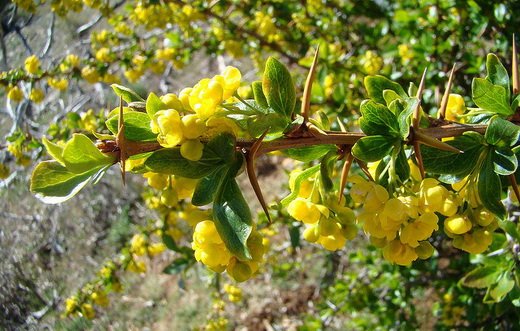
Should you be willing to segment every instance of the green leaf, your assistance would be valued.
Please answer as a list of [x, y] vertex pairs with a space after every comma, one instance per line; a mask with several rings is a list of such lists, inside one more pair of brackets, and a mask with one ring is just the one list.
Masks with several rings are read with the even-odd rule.
[[194, 263], [193, 260], [185, 257], [181, 257], [174, 260], [167, 266], [163, 269], [163, 273], [171, 275], [176, 274], [178, 274], [190, 267]]
[[496, 85], [501, 86], [505, 89], [507, 101], [509, 101], [510, 95], [510, 83], [508, 74], [506, 69], [495, 54], [489, 53], [487, 57], [486, 63], [487, 73], [486, 79], [490, 81], [492, 84]]
[[186, 159], [181, 155], [179, 146], [175, 148], [158, 150], [149, 156], [145, 162], [145, 166], [150, 171], [164, 174], [175, 175], [183, 177], [196, 179], [205, 177], [215, 170], [215, 168], [223, 164], [223, 161], [219, 158], [215, 156], [213, 152], [208, 153], [206, 147], [203, 152], [203, 155], [199, 161], [191, 161]]
[[31, 192], [35, 193], [38, 199], [46, 203], [54, 204], [63, 202], [71, 198], [77, 193], [88, 183], [92, 176], [96, 174], [102, 167], [91, 169], [83, 173], [76, 173], [69, 170], [56, 161], [43, 161], [36, 166], [32, 174], [30, 188]]
[[396, 167], [396, 173], [397, 175], [401, 180], [403, 182], [410, 178], [410, 167], [408, 163], [408, 161], [404, 148], [401, 148], [397, 156], [395, 165]]
[[501, 197], [501, 184], [499, 175], [494, 172], [493, 153], [489, 153], [483, 163], [479, 173], [478, 182], [478, 190], [480, 199], [484, 207], [495, 214], [500, 218], [504, 218], [506, 216], [506, 212], [505, 208], [501, 202], [500, 195]]
[[218, 232], [229, 251], [240, 259], [245, 260], [251, 260], [251, 255], [247, 247], [247, 240], [252, 231], [252, 217], [248, 205], [243, 196], [233, 176], [227, 176], [217, 193], [213, 205], [213, 216], [216, 228]]
[[511, 149], [507, 148], [493, 148], [493, 156], [494, 170], [497, 174], [506, 176], [507, 175], [513, 174], [516, 170], [518, 166], [518, 161], [516, 156]]
[[249, 134], [253, 137], [258, 137], [268, 130], [270, 134], [282, 132], [286, 128], [289, 123], [286, 117], [276, 113], [270, 113], [268, 114], [256, 115], [248, 117], [247, 124], [247, 130]]
[[296, 101], [296, 94], [294, 85], [290, 74], [286, 67], [280, 62], [271, 56], [267, 61], [266, 64], [262, 82], [262, 89], [268, 104], [275, 112], [290, 117], [294, 109]]
[[385, 89], [387, 90], [383, 90], [382, 94], [383, 98], [385, 101], [387, 106], [389, 107], [390, 104], [396, 100], [402, 99], [402, 97], [397, 93], [393, 90]]
[[159, 111], [159, 110], [163, 110], [168, 108], [161, 100], [158, 96], [151, 92], [148, 96], [147, 100], [146, 101], [146, 112], [151, 120], [154, 117], [155, 113]]
[[45, 137], [42, 137], [42, 142], [46, 149], [49, 155], [55, 160], [63, 166], [65, 166], [65, 162], [63, 158], [63, 153], [64, 147], [61, 146], [50, 141]]
[[376, 102], [381, 104], [385, 104], [385, 99], [382, 93], [386, 90], [391, 90], [401, 97], [406, 99], [407, 95], [401, 85], [388, 79], [388, 78], [381, 76], [377, 75], [375, 76], [369, 76], [365, 77], [364, 82], [365, 87], [368, 93], [370, 99], [372, 99]]
[[472, 135], [464, 135], [453, 138], [455, 139], [445, 142], [448, 144], [465, 152], [461, 154], [458, 154], [447, 151], [440, 150], [429, 146], [421, 145], [421, 152], [424, 165], [426, 171], [433, 174], [446, 174], [455, 175], [458, 177], [463, 177], [469, 174], [475, 167], [480, 154], [484, 147], [481, 141]]
[[501, 86], [492, 84], [489, 80], [481, 78], [474, 78], [472, 84], [472, 97], [475, 104], [481, 109], [501, 115], [508, 116], [512, 115], [513, 113], [509, 104], [508, 96], [505, 88]]
[[298, 148], [294, 148], [283, 150], [282, 153], [288, 157], [302, 162], [309, 162], [318, 159], [322, 157], [329, 152], [336, 150], [336, 145], [315, 145], [313, 146], [304, 147]]
[[191, 203], [196, 206], [201, 206], [209, 204], [213, 201], [218, 190], [228, 170], [225, 167], [221, 166], [207, 176], [201, 179], [197, 184], [192, 197]]
[[520, 127], [502, 118], [495, 116], [490, 121], [485, 133], [485, 139], [488, 144], [503, 147], [507, 147], [515, 145], [518, 141], [520, 137]]
[[467, 274], [460, 280], [460, 284], [461, 284], [467, 287], [476, 288], [485, 288], [490, 286], [497, 282], [498, 275], [503, 271], [496, 266], [481, 266], [483, 267], [478, 267]]
[[520, 105], [520, 94], [518, 94], [513, 100], [511, 104], [511, 108], [513, 112], [516, 112], [518, 108]]
[[127, 87], [117, 84], [112, 84], [111, 86], [115, 93], [117, 95], [122, 97], [124, 101], [128, 102], [127, 103], [139, 101], [143, 101], [145, 100], [134, 91]]
[[400, 135], [403, 140], [407, 139], [410, 133], [410, 128], [412, 125], [413, 114], [419, 102], [418, 98], [406, 98], [405, 107], [403, 111], [399, 113], [398, 118], [399, 129]]
[[72, 139], [67, 142], [63, 150], [62, 159], [68, 171], [75, 173], [83, 173], [90, 170], [90, 169], [102, 167], [115, 163], [115, 157], [101, 152], [88, 137], [82, 134], [74, 134]]
[[362, 116], [359, 121], [361, 130], [368, 135], [399, 135], [399, 128], [396, 116], [385, 106], [377, 103], [372, 100], [366, 100], [362, 102], [360, 109]]
[[256, 81], [251, 84], [251, 86], [252, 90], [254, 99], [260, 106], [266, 108], [269, 106], [265, 95], [264, 94], [262, 87], [262, 82], [260, 81]]
[[491, 287], [489, 292], [491, 297], [492, 297], [494, 302], [498, 302], [502, 301], [507, 294], [512, 290], [515, 284], [515, 283], [510, 277], [510, 273], [508, 272], [504, 272], [500, 278], [498, 282]]
[[294, 186], [289, 195], [283, 199], [282, 199], [280, 203], [284, 206], [286, 206], [292, 201], [298, 197], [298, 193], [300, 189], [301, 185], [302, 182], [314, 175], [320, 170], [320, 165], [316, 165], [312, 167], [305, 170], [298, 174], [294, 181]]
[[186, 159], [181, 155], [179, 147], [167, 149], [162, 149], [155, 152], [150, 155], [145, 162], [145, 166], [151, 171], [160, 173], [177, 175], [183, 177], [196, 179], [205, 177], [211, 173], [220, 166], [236, 162], [235, 147], [235, 140], [234, 136], [228, 133], [223, 133], [215, 137], [204, 146], [203, 153], [201, 159], [197, 161], [191, 161]]
[[334, 163], [338, 160], [338, 155], [337, 151], [331, 151], [325, 155], [321, 160], [320, 165], [320, 175], [321, 183], [323, 187], [326, 192], [330, 192], [333, 188], [334, 184], [331, 178], [331, 172], [332, 174]]
[[352, 149], [352, 153], [356, 158], [365, 162], [374, 162], [380, 160], [387, 155], [389, 155], [391, 151], [395, 144], [399, 141], [395, 137], [391, 137], [378, 135], [369, 136], [363, 137], [359, 140], [355, 144]]
[[[124, 113], [125, 133], [126, 139], [134, 141], [157, 141], [157, 134], [153, 133], [151, 129], [151, 119], [146, 113], [131, 111]], [[114, 115], [107, 120], [106, 124], [108, 128], [112, 133], [116, 134], [118, 130], [118, 119], [119, 115]]]
[[520, 242], [520, 231], [518, 227], [518, 224], [511, 220], [506, 218], [507, 219], [499, 219], [498, 222], [500, 228], [518, 242]]

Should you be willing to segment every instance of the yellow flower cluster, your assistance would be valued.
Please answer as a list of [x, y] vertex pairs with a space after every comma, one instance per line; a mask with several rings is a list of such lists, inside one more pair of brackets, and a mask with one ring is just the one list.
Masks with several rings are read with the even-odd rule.
[[358, 221], [362, 223], [365, 232], [371, 236], [371, 240], [378, 246], [383, 247], [383, 255], [387, 260], [400, 265], [408, 265], [418, 258], [425, 259], [433, 255], [434, 249], [427, 240], [438, 228], [438, 218], [437, 213], [448, 217], [454, 215], [457, 211], [461, 201], [454, 193], [449, 191], [436, 180], [431, 178], [424, 179], [419, 186], [419, 191], [417, 195], [390, 197], [385, 188], [372, 182], [367, 181], [359, 176], [354, 176], [349, 180], [354, 184], [351, 189], [351, 197], [355, 202], [363, 205], [363, 209], [358, 216]]
[[37, 56], [36, 55], [32, 55], [25, 59], [25, 70], [28, 74], [35, 75], [40, 69], [40, 62]]
[[15, 102], [19, 102], [24, 99], [24, 95], [21, 89], [17, 86], [12, 86], [8, 88], [7, 97], [9, 99]]
[[47, 79], [47, 82], [49, 86], [60, 91], [64, 91], [68, 86], [68, 80], [65, 78], [53, 78], [55, 77]]
[[261, 36], [265, 37], [270, 42], [275, 42], [281, 40], [281, 34], [277, 32], [279, 31], [275, 24], [275, 18], [271, 17], [262, 11], [257, 11], [254, 15], [254, 21], [256, 30]]
[[148, 238], [142, 233], [138, 233], [133, 236], [131, 240], [130, 248], [130, 252], [138, 256], [143, 256], [146, 254], [149, 256], [154, 256], [159, 254], [163, 252], [167, 247], [161, 242], [154, 243], [150, 242]]
[[[314, 177], [303, 181], [300, 185], [297, 198], [290, 202], [287, 207], [287, 211], [291, 217], [306, 224], [306, 228], [303, 235], [307, 241], [319, 244], [329, 251], [334, 251], [343, 248], [347, 240], [353, 239], [357, 233], [357, 228], [355, 225], [355, 216], [352, 210], [333, 199], [326, 201], [326, 205], [318, 203], [319, 199], [318, 190], [313, 190], [315, 181]], [[290, 180], [290, 188], [294, 192], [294, 179], [300, 172], [295, 170], [291, 175]]]
[[401, 60], [403, 64], [407, 63], [413, 59], [414, 55], [414, 53], [410, 46], [406, 44], [400, 44], [398, 47], [398, 53], [401, 58]]
[[382, 58], [372, 51], [367, 51], [364, 55], [361, 61], [363, 66], [364, 71], [369, 75], [374, 75], [379, 73], [379, 72], [382, 68], [384, 63]]
[[241, 260], [235, 256], [228, 250], [216, 229], [215, 224], [210, 219], [197, 223], [194, 230], [192, 247], [195, 252], [195, 258], [204, 264], [210, 269], [216, 272], [220, 273], [226, 270], [230, 277], [238, 282], [242, 282], [252, 277], [258, 270], [260, 265], [263, 261], [263, 257], [267, 249], [267, 240], [261, 236], [259, 232], [255, 230], [251, 233], [247, 241], [247, 246], [252, 256], [252, 260]]
[[450, 94], [449, 96], [445, 114], [445, 118], [448, 120], [453, 121], [464, 122], [462, 121], [461, 120], [461, 115], [463, 115], [466, 110], [465, 104], [464, 100], [462, 96], [458, 94]]
[[228, 295], [228, 300], [231, 302], [238, 302], [242, 300], [242, 291], [239, 287], [229, 284], [225, 284], [223, 288], [224, 290]]
[[221, 75], [217, 75], [210, 79], [206, 78], [198, 82], [194, 87], [182, 90], [178, 96], [174, 94], [167, 94], [160, 98], [169, 109], [158, 111], [154, 116], [151, 123], [152, 131], [158, 134], [158, 141], [163, 147], [170, 148], [181, 144], [181, 155], [189, 160], [196, 161], [202, 157], [203, 145], [200, 141], [201, 136], [210, 136], [223, 131], [231, 132], [236, 135], [238, 130], [235, 124], [230, 119], [213, 117], [220, 109], [220, 103], [232, 97], [240, 85], [241, 75], [239, 70], [233, 67], [227, 67]]

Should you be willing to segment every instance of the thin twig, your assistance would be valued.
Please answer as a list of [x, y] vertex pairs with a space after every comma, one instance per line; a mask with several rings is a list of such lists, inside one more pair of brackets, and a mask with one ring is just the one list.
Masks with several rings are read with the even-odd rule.
[[51, 22], [47, 30], [47, 40], [45, 45], [43, 49], [42, 50], [40, 57], [42, 57], [46, 56], [50, 49], [52, 45], [53, 39], [54, 30], [55, 22], [55, 14], [53, 13], [51, 17]]

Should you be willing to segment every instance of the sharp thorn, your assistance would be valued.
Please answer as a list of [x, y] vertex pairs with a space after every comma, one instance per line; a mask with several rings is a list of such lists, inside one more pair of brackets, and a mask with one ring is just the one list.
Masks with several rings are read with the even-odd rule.
[[312, 88], [312, 85], [314, 81], [318, 58], [319, 52], [319, 44], [315, 52], [313, 61], [309, 70], [304, 89], [302, 100], [301, 110], [301, 114], [304, 118], [304, 122], [308, 121], [310, 114], [310, 104]]
[[255, 164], [256, 154], [260, 147], [263, 140], [268, 133], [269, 129], [267, 129], [254, 143], [249, 151], [246, 155], [246, 168], [248, 177], [254, 192], [263, 210], [267, 217], [269, 224], [271, 224], [272, 220], [269, 213], [268, 208], [259, 185], [255, 169]]
[[438, 118], [443, 120], [445, 118], [445, 114], [448, 102], [453, 80], [453, 76], [455, 71], [456, 63], [454, 63], [450, 73], [446, 89], [444, 94], [442, 98], [438, 114]]
[[421, 101], [424, 89], [426, 76], [427, 68], [425, 68], [420, 82], [416, 96], [419, 101], [414, 111], [413, 116], [413, 127], [414, 129], [418, 129], [420, 120], [420, 111]]

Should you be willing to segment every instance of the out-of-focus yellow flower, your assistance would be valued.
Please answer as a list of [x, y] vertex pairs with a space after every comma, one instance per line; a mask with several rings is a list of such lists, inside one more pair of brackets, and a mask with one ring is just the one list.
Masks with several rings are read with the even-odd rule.
[[36, 74], [39, 71], [40, 67], [40, 62], [36, 55], [32, 55], [25, 59], [25, 68], [26, 72], [32, 75]]

